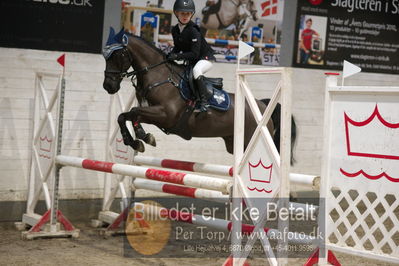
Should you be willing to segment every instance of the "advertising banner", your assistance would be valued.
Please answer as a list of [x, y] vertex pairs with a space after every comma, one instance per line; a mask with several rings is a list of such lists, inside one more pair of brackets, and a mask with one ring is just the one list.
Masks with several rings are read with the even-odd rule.
[[2, 0], [0, 3], [0, 46], [8, 47], [79, 52], [97, 53], [101, 52], [102, 46], [102, 38], [105, 0]]
[[343, 60], [346, 60], [362, 68], [363, 71], [370, 72], [399, 74], [399, 31], [399, 0], [298, 0], [298, 5], [296, 21], [296, 43], [294, 50], [293, 66], [313, 68], [332, 69], [342, 69]]
[[[192, 19], [201, 29], [201, 33], [207, 38], [212, 47], [218, 55], [217, 61], [222, 62], [231, 62], [235, 63], [238, 50], [238, 41], [241, 40], [255, 47], [256, 49], [247, 62], [252, 64], [267, 65], [279, 65], [280, 51], [281, 32], [284, 4], [284, 0], [195, 0], [196, 12]], [[141, 33], [137, 29], [139, 26], [143, 31], [143, 26], [139, 21], [140, 16], [146, 12], [150, 12], [159, 17], [158, 38], [153, 40], [162, 50], [168, 52], [173, 45], [170, 33], [173, 26], [177, 24], [177, 20], [173, 13], [173, 8], [174, 0], [158, 1], [131, 0], [129, 1], [124, 1], [123, 22], [124, 27], [129, 30], [134, 34], [138, 35]]]

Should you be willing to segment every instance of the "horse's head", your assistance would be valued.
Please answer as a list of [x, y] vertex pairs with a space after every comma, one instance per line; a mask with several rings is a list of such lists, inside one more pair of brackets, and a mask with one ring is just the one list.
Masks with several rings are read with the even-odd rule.
[[131, 66], [132, 62], [132, 58], [130, 53], [127, 47], [128, 41], [128, 34], [123, 29], [117, 34], [115, 34], [115, 31], [111, 28], [107, 43], [103, 50], [103, 55], [106, 61], [105, 75], [103, 84], [103, 88], [110, 94], [116, 93], [120, 88], [120, 84], [127, 71]]

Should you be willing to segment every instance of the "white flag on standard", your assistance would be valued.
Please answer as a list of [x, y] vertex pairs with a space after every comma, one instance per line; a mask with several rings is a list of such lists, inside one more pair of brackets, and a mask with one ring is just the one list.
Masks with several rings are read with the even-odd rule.
[[254, 47], [251, 46], [245, 43], [246, 42], [239, 41], [239, 48], [238, 55], [238, 59], [240, 59], [248, 55], [249, 54], [250, 54], [254, 51]]
[[344, 59], [343, 72], [343, 78], [345, 78], [351, 76], [360, 72], [361, 72], [361, 68], [345, 60]]

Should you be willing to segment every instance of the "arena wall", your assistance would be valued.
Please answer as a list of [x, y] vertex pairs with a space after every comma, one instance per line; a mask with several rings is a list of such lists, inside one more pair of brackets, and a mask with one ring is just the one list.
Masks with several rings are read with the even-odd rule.
[[[63, 53], [35, 50], [0, 48], [0, 159], [0, 201], [22, 201], [26, 200], [31, 148], [35, 72], [61, 73], [62, 69], [55, 60]], [[105, 140], [107, 132], [107, 119], [109, 96], [102, 88], [103, 74], [105, 63], [102, 55], [75, 53], [66, 53], [66, 93], [63, 140], [63, 154], [101, 160], [105, 160]], [[292, 170], [293, 172], [320, 175], [321, 166], [325, 71], [301, 69], [293, 69], [293, 111], [298, 127], [298, 137], [294, 152], [296, 162]], [[208, 163], [233, 164], [233, 156], [224, 151], [224, 144], [222, 138], [196, 139], [186, 141], [174, 135], [167, 136], [154, 126], [144, 125], [148, 131], [154, 133], [158, 144], [157, 148], [146, 146], [145, 155]], [[60, 196], [64, 199], [89, 199], [102, 198], [103, 174], [74, 168], [64, 168], [62, 172]], [[346, 80], [345, 85], [398, 85], [399, 76], [365, 73], [361, 73]], [[257, 98], [266, 98], [271, 96], [271, 92], [277, 84], [278, 76], [258, 76], [247, 79]], [[216, 63], [208, 76], [223, 77], [226, 91], [233, 91], [235, 87], [235, 64]], [[121, 93], [128, 95], [132, 90], [129, 79], [122, 83]], [[55, 81], [48, 81], [49, 89], [55, 88]]]

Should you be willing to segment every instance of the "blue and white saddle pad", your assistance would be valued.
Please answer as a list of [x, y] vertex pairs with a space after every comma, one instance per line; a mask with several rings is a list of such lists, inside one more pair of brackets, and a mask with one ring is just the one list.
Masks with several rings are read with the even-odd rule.
[[[224, 91], [220, 89], [214, 87], [211, 83], [207, 83], [208, 93], [212, 95], [208, 100], [208, 105], [214, 109], [221, 111], [226, 111], [229, 109], [230, 105], [230, 98], [228, 94]], [[197, 98], [193, 94], [191, 90], [188, 82], [186, 78], [182, 78], [179, 83], [180, 93], [184, 100], [194, 100]]]

